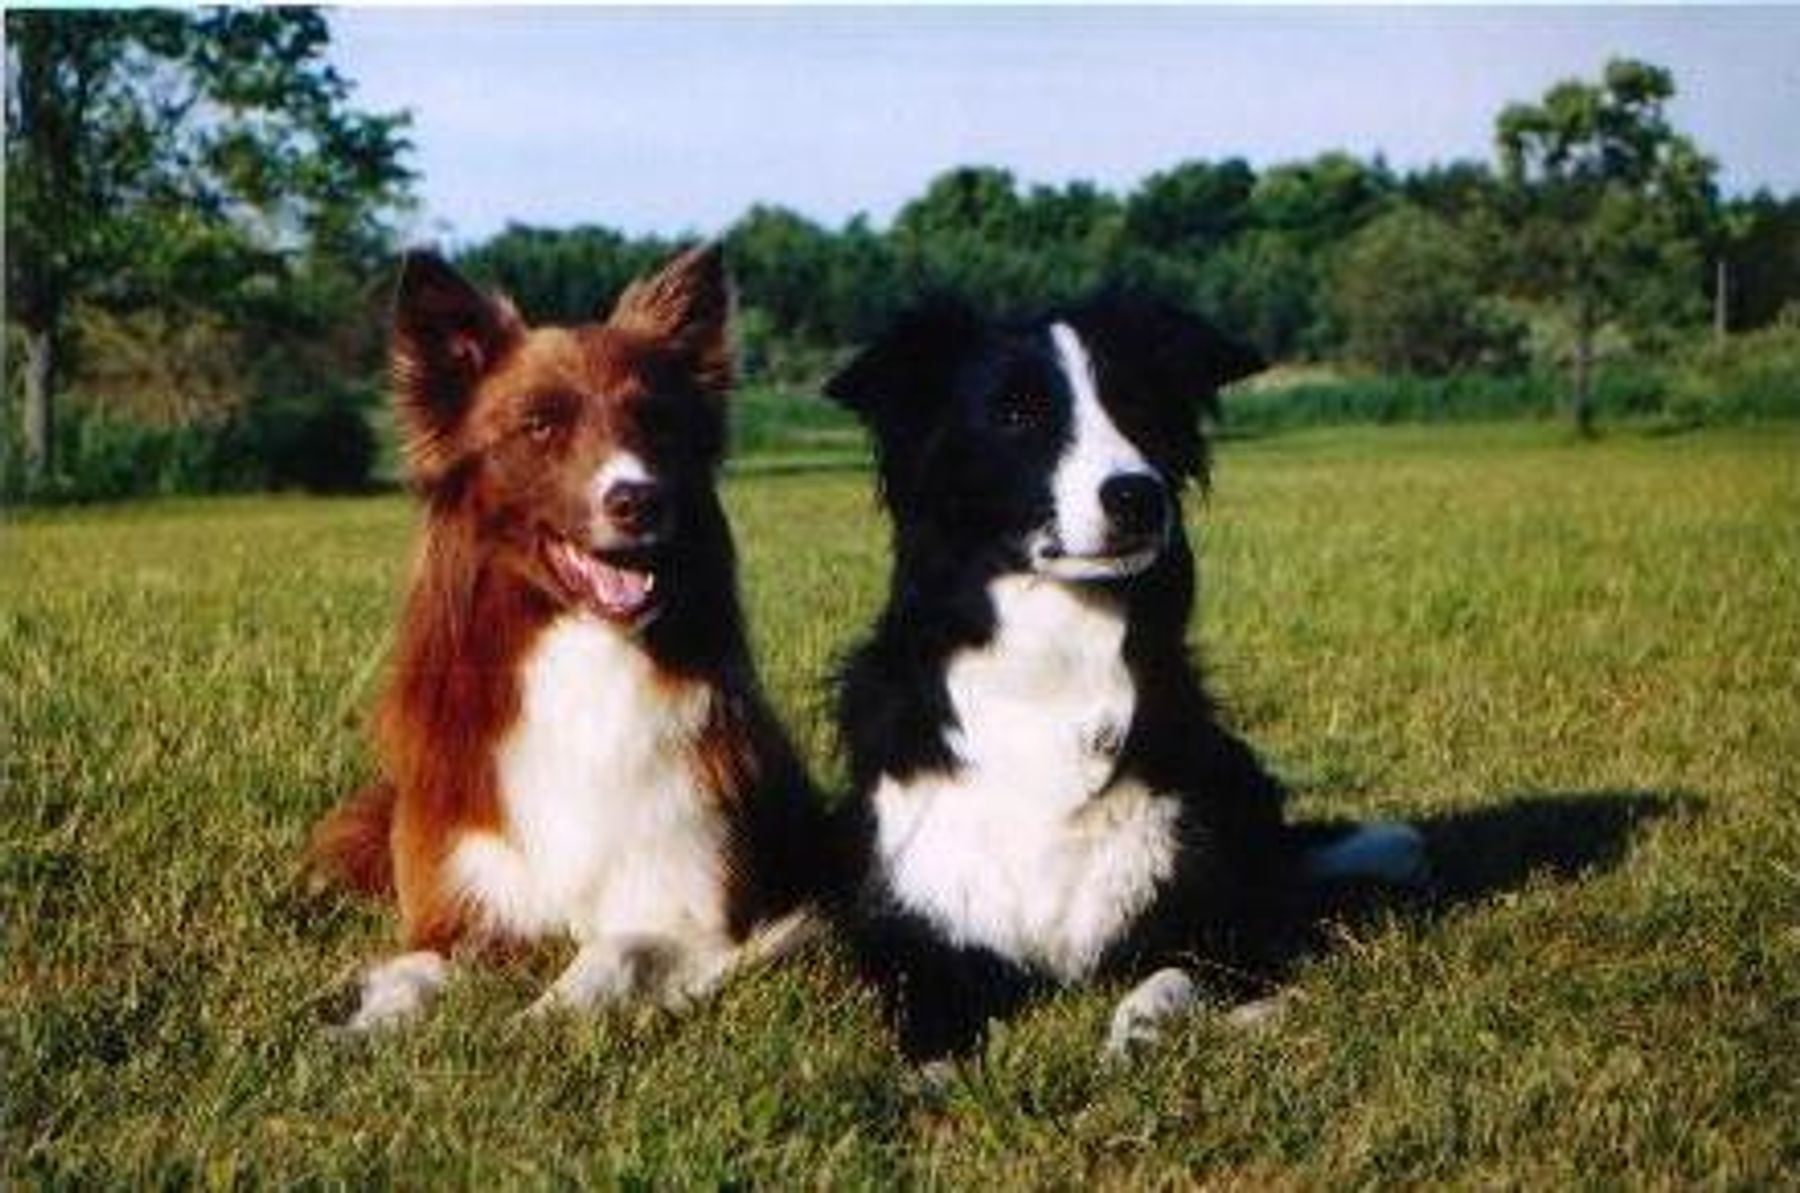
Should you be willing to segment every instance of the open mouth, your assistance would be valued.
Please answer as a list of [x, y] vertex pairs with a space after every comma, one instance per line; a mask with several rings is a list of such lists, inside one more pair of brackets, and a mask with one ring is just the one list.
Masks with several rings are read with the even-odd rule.
[[631, 625], [643, 624], [657, 610], [656, 575], [648, 555], [641, 550], [595, 551], [578, 545], [568, 539], [557, 537], [545, 541], [544, 554], [549, 570], [577, 606], [603, 619]]

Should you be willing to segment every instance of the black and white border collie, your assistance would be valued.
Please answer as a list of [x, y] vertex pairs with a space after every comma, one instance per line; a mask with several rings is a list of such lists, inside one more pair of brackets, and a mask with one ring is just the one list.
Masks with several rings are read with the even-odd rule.
[[916, 309], [827, 383], [827, 393], [866, 422], [876, 446], [882, 497], [893, 519], [895, 560], [886, 609], [841, 676], [839, 717], [851, 768], [849, 923], [860, 959], [882, 989], [905, 1053], [921, 1061], [966, 1052], [981, 1043], [986, 1025], [1038, 988], [1115, 976], [1142, 981], [1116, 1008], [1105, 1050], [1118, 1054], [1196, 999], [1195, 963], [1244, 963], [1313, 883], [1339, 877], [1415, 883], [1426, 871], [1422, 838], [1406, 825], [1370, 825], [1325, 843], [1283, 823], [1281, 786], [1223, 722], [1185, 646], [1196, 581], [1178, 504], [1183, 484], [1208, 476], [1201, 414], [1216, 413], [1216, 389], [1261, 367], [1255, 356], [1189, 313], [1144, 297], [1110, 293], [1042, 317], [1001, 323], [945, 300]]

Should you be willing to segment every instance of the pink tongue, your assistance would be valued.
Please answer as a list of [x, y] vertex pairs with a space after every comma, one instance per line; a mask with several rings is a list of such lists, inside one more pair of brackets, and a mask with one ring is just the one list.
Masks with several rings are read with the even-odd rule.
[[549, 558], [561, 581], [582, 596], [595, 612], [605, 617], [621, 619], [634, 616], [646, 606], [653, 587], [653, 578], [650, 574], [610, 565], [567, 542], [559, 541], [550, 546]]

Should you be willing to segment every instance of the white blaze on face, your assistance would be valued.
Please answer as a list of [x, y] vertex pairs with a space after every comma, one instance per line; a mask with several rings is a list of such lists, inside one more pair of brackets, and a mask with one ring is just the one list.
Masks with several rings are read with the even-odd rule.
[[609, 455], [589, 483], [588, 507], [592, 514], [592, 546], [603, 547], [619, 537], [604, 513], [604, 501], [607, 494], [617, 483], [643, 483], [652, 480], [652, 475], [642, 459], [631, 451], [616, 451]]
[[1074, 330], [1061, 322], [1051, 325], [1050, 335], [1072, 396], [1070, 440], [1056, 466], [1052, 480], [1055, 546], [1060, 548], [1061, 558], [1047, 558], [1041, 553], [1048, 544], [1038, 543], [1039, 567], [1053, 574], [1075, 579], [1120, 575], [1141, 569], [1147, 562], [1108, 559], [1108, 521], [1100, 499], [1101, 485], [1109, 478], [1122, 475], [1157, 476], [1142, 454], [1117, 427], [1100, 401], [1090, 356]]
[[609, 489], [617, 483], [641, 483], [651, 480], [651, 474], [642, 459], [631, 451], [617, 451], [610, 454], [596, 472], [591, 484], [591, 493], [594, 505], [598, 506]]

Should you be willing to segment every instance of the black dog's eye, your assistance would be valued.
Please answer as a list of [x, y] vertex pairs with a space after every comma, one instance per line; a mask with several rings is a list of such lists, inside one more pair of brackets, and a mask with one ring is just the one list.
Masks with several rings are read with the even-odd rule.
[[1006, 390], [998, 400], [995, 415], [997, 425], [1004, 431], [1011, 433], [1020, 433], [1035, 430], [1042, 426], [1048, 416], [1048, 402], [1040, 392], [1033, 389]]

